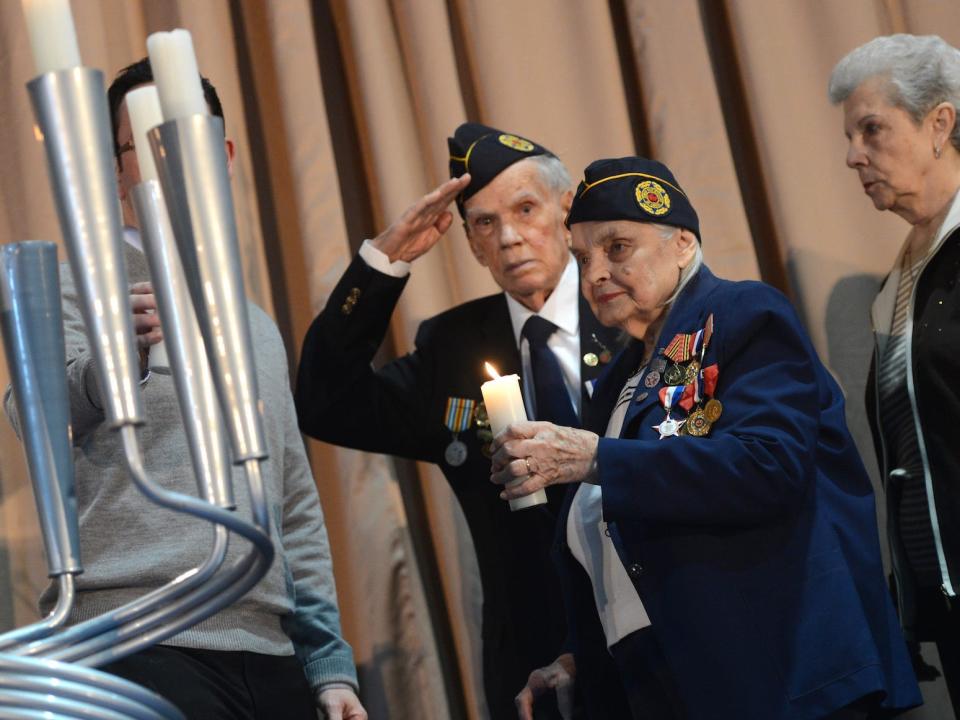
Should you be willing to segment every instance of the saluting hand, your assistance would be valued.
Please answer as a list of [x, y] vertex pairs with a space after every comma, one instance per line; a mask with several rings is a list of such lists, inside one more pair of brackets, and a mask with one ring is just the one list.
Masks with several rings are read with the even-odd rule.
[[398, 220], [389, 226], [386, 230], [371, 241], [373, 246], [388, 256], [391, 262], [399, 260], [412, 262], [424, 254], [433, 247], [452, 224], [453, 216], [447, 208], [457, 195], [466, 188], [470, 181], [469, 173], [446, 181], [405, 210]]
[[596, 482], [596, 459], [599, 437], [591, 432], [567, 427], [558, 426], [548, 422], [518, 422], [510, 425], [494, 439], [491, 480], [495, 483], [505, 485], [519, 478], [526, 478], [523, 482], [511, 487], [505, 487], [500, 497], [508, 500], [528, 495], [550, 485], [575, 482]]

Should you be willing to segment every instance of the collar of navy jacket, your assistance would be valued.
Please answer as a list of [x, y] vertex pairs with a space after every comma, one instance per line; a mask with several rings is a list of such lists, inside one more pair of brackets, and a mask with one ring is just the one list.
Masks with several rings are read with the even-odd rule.
[[[668, 342], [678, 333], [690, 333], [702, 329], [711, 311], [705, 301], [707, 297], [721, 282], [703, 265], [674, 301], [659, 335], [657, 351], [651, 357], [657, 357]], [[597, 379], [589, 421], [584, 427], [602, 436], [621, 390], [629, 377], [637, 371], [644, 352], [644, 342], [634, 339]], [[630, 405], [625, 416], [620, 436], [635, 437], [627, 429], [654, 404], [659, 404], [660, 391], [665, 385], [662, 372], [661, 379], [654, 388], [646, 388], [643, 383], [639, 383], [630, 401]], [[654, 438], [657, 431], [650, 428]], [[704, 365], [710, 365], [709, 360], [705, 359]], [[711, 355], [709, 346], [707, 358]]]

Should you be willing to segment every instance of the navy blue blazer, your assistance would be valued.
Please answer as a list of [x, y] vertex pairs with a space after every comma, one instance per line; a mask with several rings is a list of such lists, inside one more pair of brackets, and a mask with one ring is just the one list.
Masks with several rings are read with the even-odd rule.
[[[645, 606], [690, 718], [816, 719], [871, 694], [889, 711], [914, 706], [922, 701], [884, 579], [872, 487], [845, 423], [842, 392], [820, 361], [792, 306], [783, 295], [763, 283], [720, 281], [704, 266], [675, 302], [661, 333], [661, 347], [678, 333], [695, 333], [713, 313], [714, 331], [703, 365], [718, 364], [716, 395], [724, 410], [707, 437], [678, 436], [661, 439], [653, 427], [666, 416], [656, 388], [638, 387], [618, 439], [600, 437], [598, 455], [599, 480], [603, 493], [603, 513], [616, 549]], [[594, 718], [615, 717], [622, 709], [588, 577], [566, 547], [566, 522], [575, 487], [569, 488], [559, 524], [557, 550], [581, 687]], [[642, 357], [642, 343], [635, 342], [624, 350], [599, 379], [587, 424], [602, 436], [618, 395]]]
[[[557, 513], [565, 495], [562, 487], [548, 489], [552, 512], [543, 507], [514, 513], [499, 496], [500, 488], [490, 482], [490, 459], [481, 452], [484, 444], [474, 423], [458, 437], [469, 448], [464, 464], [450, 466], [443, 453], [454, 437], [445, 424], [448, 397], [481, 400], [480, 386], [487, 379], [482, 362], [488, 359], [504, 374], [523, 372], [504, 293], [467, 302], [424, 321], [417, 331], [415, 351], [375, 369], [370, 365], [388, 330], [390, 319], [408, 279], [379, 274], [357, 255], [332, 292], [327, 304], [311, 325], [303, 345], [295, 393], [300, 428], [308, 435], [325, 441], [370, 452], [379, 452], [438, 464], [457, 497], [473, 540], [483, 591], [482, 628], [484, 689], [491, 718], [516, 718], [514, 698], [523, 687], [531, 670], [549, 663], [559, 654], [566, 632], [564, 611], [557, 601], [561, 591], [550, 559]], [[581, 351], [597, 354], [617, 350], [616, 331], [599, 325], [581, 296], [579, 308]], [[601, 367], [582, 362], [581, 381], [595, 379]], [[584, 389], [581, 406], [589, 407], [589, 396]]]

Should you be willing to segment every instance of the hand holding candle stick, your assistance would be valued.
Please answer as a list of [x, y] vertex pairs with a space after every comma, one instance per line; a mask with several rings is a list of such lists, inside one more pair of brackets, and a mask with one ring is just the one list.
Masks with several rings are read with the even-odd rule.
[[[519, 377], [515, 374], [500, 377], [490, 364], [486, 363], [486, 369], [493, 379], [482, 384], [481, 389], [493, 434], [498, 435], [512, 423], [527, 420], [519, 383]], [[541, 489], [529, 495], [509, 500], [510, 507], [512, 511], [547, 503], [546, 493]], [[523, 482], [524, 478], [518, 478], [509, 485], [515, 485]]]

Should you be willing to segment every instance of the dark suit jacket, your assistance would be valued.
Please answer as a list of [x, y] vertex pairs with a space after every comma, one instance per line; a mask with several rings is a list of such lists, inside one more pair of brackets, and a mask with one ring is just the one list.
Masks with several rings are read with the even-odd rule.
[[[947, 237], [917, 278], [912, 317], [911, 362], [913, 373], [913, 391], [917, 406], [916, 420], [919, 424], [937, 523], [932, 531], [942, 550], [951, 583], [952, 602], [957, 602], [956, 593], [960, 588], [960, 493], [957, 482], [960, 477], [960, 452], [956, 440], [956, 428], [960, 415], [960, 387], [957, 382], [960, 367], [960, 229], [955, 229]], [[940, 630], [935, 619], [925, 615], [918, 606], [918, 586], [904, 546], [899, 524], [901, 488], [887, 473], [896, 466], [894, 458], [887, 457], [881, 427], [877, 377], [877, 351], [876, 347], [866, 386], [866, 408], [886, 492], [888, 538], [890, 542], [901, 620], [912, 641], [932, 640]], [[896, 292], [896, 288], [888, 288], [889, 276], [884, 282], [881, 293]]]
[[[415, 351], [373, 371], [370, 364], [388, 329], [390, 318], [407, 280], [381, 274], [356, 257], [305, 336], [297, 382], [296, 401], [301, 428], [307, 434], [330, 443], [439, 464], [460, 502], [473, 539], [484, 593], [482, 634], [486, 696], [493, 718], [516, 718], [513, 701], [532, 669], [552, 662], [560, 652], [566, 629], [558, 582], [550, 557], [556, 513], [563, 498], [560, 488], [549, 492], [554, 513], [543, 507], [514, 512], [499, 497], [500, 488], [490, 482], [490, 460], [483, 455], [474, 424], [458, 438], [468, 446], [466, 463], [456, 468], [444, 462], [444, 450], [453, 438], [443, 421], [448, 397], [481, 399], [480, 386], [487, 378], [482, 364], [489, 360], [502, 374], [521, 373], [521, 364], [505, 297], [502, 293], [468, 302], [423, 322], [417, 334]], [[580, 316], [581, 352], [600, 354], [603, 344], [616, 352], [615, 332], [599, 325], [581, 297]], [[581, 382], [594, 378], [602, 367], [581, 364]], [[584, 387], [583, 405], [590, 400]]]
[[[816, 719], [875, 692], [886, 709], [898, 709], [922, 702], [883, 577], [872, 487], [845, 424], [842, 393], [819, 359], [791, 306], [780, 293], [760, 283], [721, 281], [703, 267], [677, 299], [660, 335], [662, 347], [679, 332], [696, 332], [713, 313], [716, 327], [703, 365], [718, 364], [717, 396], [724, 410], [707, 437], [678, 436], [661, 440], [653, 426], [665, 417], [657, 388], [638, 387], [618, 439], [601, 438], [598, 453], [599, 480], [603, 491], [603, 514], [620, 557], [648, 613], [690, 718]], [[565, 583], [580, 684], [590, 707], [610, 700], [607, 677], [595, 670], [610, 663], [587, 575], [571, 555], [562, 532], [558, 534], [558, 554]], [[637, 367], [642, 346], [634, 342], [615, 360], [598, 383], [591, 410], [591, 428], [601, 434], [624, 382]], [[569, 491], [558, 526], [564, 528], [575, 487]], [[592, 710], [591, 718], [610, 717], [609, 710]]]

